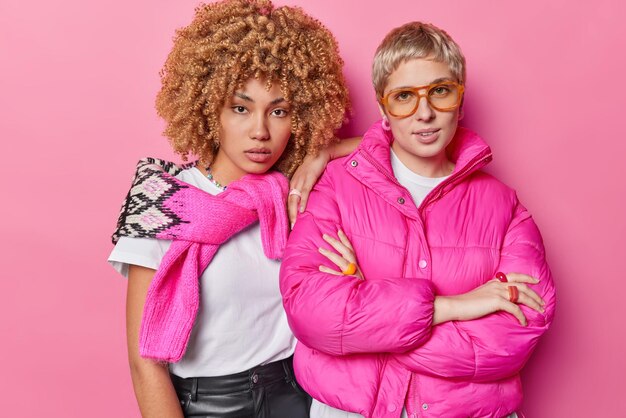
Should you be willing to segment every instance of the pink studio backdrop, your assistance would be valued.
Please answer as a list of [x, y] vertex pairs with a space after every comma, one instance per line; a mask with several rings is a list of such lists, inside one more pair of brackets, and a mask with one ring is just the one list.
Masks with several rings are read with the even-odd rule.
[[[109, 236], [138, 158], [145, 155], [172, 157], [152, 104], [159, 85], [158, 73], [169, 49], [174, 29], [190, 22], [196, 1], [131, 1], [90, 2], [67, 0], [57, 2], [0, 0], [0, 134], [3, 152], [0, 263], [0, 352], [3, 363], [0, 381], [0, 417], [81, 417], [102, 418], [138, 416], [126, 362], [124, 323], [125, 283], [105, 262], [111, 247]], [[626, 228], [622, 161], [626, 152], [623, 130], [626, 63], [623, 53], [626, 37], [624, 2], [606, 0], [575, 2], [562, 0], [513, 2], [445, 0], [434, 1], [392, 0], [377, 3], [354, 0], [281, 1], [302, 6], [328, 26], [339, 40], [354, 103], [353, 121], [343, 130], [345, 135], [358, 135], [378, 117], [370, 81], [370, 60], [379, 41], [389, 29], [409, 20], [425, 20], [443, 27], [462, 45], [470, 68], [463, 124], [481, 133], [491, 144], [495, 157], [489, 170], [517, 189], [542, 230], [558, 289], [559, 302], [556, 320], [523, 372], [526, 395], [524, 409], [528, 417], [626, 417], [626, 333], [624, 328], [626, 284], [623, 279]]]

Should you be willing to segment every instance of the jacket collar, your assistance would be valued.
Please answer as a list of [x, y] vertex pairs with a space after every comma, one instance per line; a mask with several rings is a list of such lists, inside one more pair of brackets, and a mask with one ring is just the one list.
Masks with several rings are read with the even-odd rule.
[[[407, 216], [414, 218], [417, 214], [410, 193], [398, 183], [393, 174], [390, 156], [390, 147], [394, 140], [391, 131], [387, 131], [382, 128], [382, 121], [377, 121], [364, 135], [362, 141], [355, 151], [346, 158], [344, 166], [350, 174], [377, 193], [383, 198]], [[420, 212], [433, 201], [438, 199], [449, 192], [457, 184], [469, 175], [484, 167], [491, 159], [491, 149], [477, 134], [466, 128], [458, 127], [455, 136], [447, 150], [450, 160], [455, 164], [455, 168], [449, 178], [438, 186], [429, 194], [420, 207]]]

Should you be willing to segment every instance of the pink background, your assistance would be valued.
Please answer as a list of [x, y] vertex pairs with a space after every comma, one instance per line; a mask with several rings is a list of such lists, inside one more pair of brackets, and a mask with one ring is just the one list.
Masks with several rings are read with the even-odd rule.
[[[1, 342], [0, 417], [138, 417], [126, 362], [124, 323], [125, 282], [105, 262], [111, 247], [109, 239], [136, 160], [145, 155], [171, 157], [152, 104], [159, 85], [158, 72], [171, 45], [174, 29], [190, 22], [196, 1], [42, 1], [0, 0], [0, 136], [3, 150], [1, 226], [0, 334]], [[354, 117], [344, 134], [360, 134], [378, 116], [370, 83], [370, 60], [379, 41], [390, 28], [410, 20], [426, 20], [445, 28], [461, 44], [470, 67], [463, 124], [481, 133], [492, 146], [495, 158], [489, 170], [516, 189], [542, 230], [558, 289], [559, 302], [556, 320], [523, 373], [526, 395], [524, 409], [529, 417], [626, 417], [626, 356], [624, 259], [626, 230], [623, 175], [624, 143], [625, 5], [617, 0], [576, 2], [562, 0], [513, 2], [446, 0], [428, 2], [395, 0], [372, 3], [355, 0], [281, 1], [303, 6], [327, 25], [338, 37], [354, 102]]]

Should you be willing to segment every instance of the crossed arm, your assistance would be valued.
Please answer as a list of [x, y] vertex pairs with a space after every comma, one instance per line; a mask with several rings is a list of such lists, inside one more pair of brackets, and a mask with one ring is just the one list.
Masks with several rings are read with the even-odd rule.
[[[363, 276], [359, 268], [353, 277], [340, 273], [351, 262], [359, 264], [351, 244], [336, 221], [320, 219], [308, 212], [300, 216], [283, 263], [281, 275], [281, 289], [291, 326], [298, 338], [307, 346], [337, 356], [354, 353], [373, 352], [392, 352], [409, 370], [436, 376], [483, 381], [500, 379], [517, 373], [528, 359], [541, 335], [551, 323], [554, 310], [554, 288], [538, 230], [529, 214], [521, 205], [517, 205], [501, 251], [498, 270], [508, 273], [509, 283], [492, 280], [465, 294], [448, 297], [437, 296], [429, 281], [412, 278]], [[517, 286], [520, 293], [519, 305], [510, 301], [507, 286]], [[316, 198], [316, 205], [333, 206], [332, 196], [321, 193]], [[315, 327], [310, 325], [313, 315], [316, 319]], [[329, 261], [336, 267], [335, 271], [329, 266]]]

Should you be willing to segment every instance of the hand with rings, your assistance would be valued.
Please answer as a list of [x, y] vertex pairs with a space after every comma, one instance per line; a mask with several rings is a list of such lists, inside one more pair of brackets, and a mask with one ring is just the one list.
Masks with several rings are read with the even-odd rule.
[[499, 272], [495, 278], [469, 292], [454, 296], [436, 296], [435, 301], [435, 312], [433, 325], [451, 320], [470, 320], [479, 318], [498, 311], [506, 311], [513, 315], [523, 326], [527, 326], [527, 321], [519, 305], [524, 305], [541, 313], [544, 312], [545, 301], [529, 286], [540, 282], [535, 278], [524, 274], [516, 273], [503, 274]]
[[[509, 298], [510, 302], [515, 303], [517, 303], [519, 299], [519, 291], [516, 285], [510, 285], [509, 287], [508, 285]], [[501, 272], [497, 272], [495, 276], [499, 281], [503, 283], [507, 283], [508, 279], [506, 275], [505, 274]]]
[[319, 270], [326, 273], [337, 275], [341, 275], [354, 276], [364, 281], [363, 275], [357, 263], [353, 247], [345, 233], [340, 229], [337, 234], [339, 239], [336, 239], [326, 234], [323, 235], [323, 239], [335, 249], [337, 253], [324, 248], [319, 248], [319, 252], [325, 256], [337, 266], [340, 270], [334, 270], [323, 265], [319, 265]]
[[305, 210], [310, 193], [318, 179], [322, 174], [331, 157], [328, 149], [323, 149], [316, 155], [306, 155], [302, 163], [294, 173], [290, 181], [290, 190], [287, 203], [288, 215], [292, 228], [296, 221], [297, 215]]

